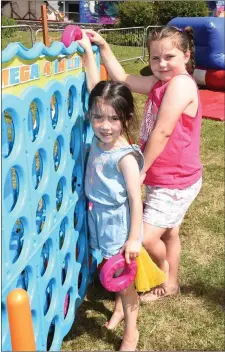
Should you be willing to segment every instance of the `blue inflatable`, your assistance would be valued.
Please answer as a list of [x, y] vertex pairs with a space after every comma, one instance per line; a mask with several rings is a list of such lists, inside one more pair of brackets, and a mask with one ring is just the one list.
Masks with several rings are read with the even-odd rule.
[[185, 28], [186, 26], [190, 26], [194, 29], [195, 51], [195, 57], [196, 67], [203, 68], [201, 69], [225, 70], [225, 45], [224, 22], [224, 18], [220, 17], [178, 17], [171, 20], [167, 25], [175, 26], [181, 28]]

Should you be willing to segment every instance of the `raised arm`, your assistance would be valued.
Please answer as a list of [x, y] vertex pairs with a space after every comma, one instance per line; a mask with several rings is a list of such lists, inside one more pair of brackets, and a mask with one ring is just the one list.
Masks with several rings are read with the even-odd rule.
[[87, 81], [87, 87], [89, 92], [91, 91], [100, 80], [100, 74], [97, 67], [95, 58], [92, 49], [90, 41], [87, 35], [83, 29], [82, 30], [82, 39], [77, 41], [84, 49], [85, 50], [84, 59], [84, 64], [86, 69]]
[[91, 41], [95, 43], [99, 46], [102, 59], [112, 80], [123, 83], [125, 83], [129, 86], [132, 91], [136, 93], [148, 95], [153, 86], [157, 81], [154, 76], [150, 76], [146, 77], [127, 74], [114, 55], [108, 43], [99, 34], [92, 30], [86, 30], [86, 33], [92, 34]]
[[123, 248], [123, 249], [127, 263], [129, 263], [131, 258], [132, 258], [139, 254], [141, 248], [141, 244], [140, 240], [142, 224], [142, 203], [141, 198], [140, 175], [139, 168], [137, 162], [133, 154], [128, 154], [121, 159], [119, 163], [119, 168], [123, 174], [126, 184], [129, 202], [130, 210], [130, 216], [131, 220], [129, 236]]

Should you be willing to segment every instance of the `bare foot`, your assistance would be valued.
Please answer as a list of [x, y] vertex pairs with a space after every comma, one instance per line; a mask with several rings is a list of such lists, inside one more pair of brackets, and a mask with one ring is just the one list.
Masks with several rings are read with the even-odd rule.
[[164, 287], [163, 284], [141, 295], [140, 298], [141, 302], [147, 303], [148, 302], [155, 301], [163, 298], [166, 297], [179, 294], [180, 292], [180, 290], [179, 285], [172, 285], [174, 286], [164, 285]]
[[164, 296], [166, 297], [167, 296], [177, 295], [180, 294], [180, 288], [178, 284], [176, 285], [167, 285], [165, 288], [165, 292]]
[[161, 284], [151, 289], [150, 291], [142, 293], [139, 298], [140, 298], [140, 301], [146, 303], [148, 302], [157, 300], [166, 295], [167, 285], [169, 277], [169, 264], [165, 259], [164, 267], [160, 270], [162, 270], [165, 272], [166, 276], [166, 280]]
[[130, 339], [124, 337], [121, 345], [119, 351], [135, 351], [139, 340], [139, 333], [137, 329], [136, 332], [136, 333], [134, 338]]
[[109, 321], [104, 324], [104, 327], [110, 330], [115, 328], [124, 318], [124, 313], [121, 311], [114, 311]]

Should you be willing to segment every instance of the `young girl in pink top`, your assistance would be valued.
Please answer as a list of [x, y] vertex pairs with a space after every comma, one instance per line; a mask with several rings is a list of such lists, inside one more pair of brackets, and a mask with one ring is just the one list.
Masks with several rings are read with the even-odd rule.
[[188, 27], [183, 30], [173, 27], [164, 27], [156, 30], [151, 33], [147, 43], [150, 59], [150, 65], [153, 75], [146, 77], [127, 74], [114, 56], [109, 46], [101, 36], [93, 31], [87, 29], [87, 33], [92, 33], [91, 41], [99, 45], [102, 58], [110, 77], [114, 80], [126, 83], [133, 92], [144, 94], [148, 96], [145, 108], [144, 118], [141, 126], [140, 143], [145, 159], [145, 164], [142, 179], [146, 187], [146, 196], [144, 214], [144, 238], [143, 243], [149, 254], [159, 267], [167, 273], [168, 277], [166, 282], [141, 296], [142, 301], [150, 301], [167, 296], [179, 293], [178, 278], [178, 269], [180, 258], [180, 246], [179, 229], [186, 212], [201, 188], [202, 176], [202, 167], [199, 156], [201, 123], [202, 116], [197, 85], [191, 76], [194, 68], [194, 44], [192, 28]]

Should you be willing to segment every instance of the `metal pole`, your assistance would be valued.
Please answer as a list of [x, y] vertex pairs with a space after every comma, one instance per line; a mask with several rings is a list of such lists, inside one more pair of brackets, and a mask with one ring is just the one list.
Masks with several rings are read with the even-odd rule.
[[65, 4], [65, 0], [63, 0], [63, 8], [64, 18], [65, 16], [65, 11], [66, 13]]
[[46, 5], [41, 5], [42, 20], [43, 34], [43, 41], [46, 47], [49, 47], [48, 30], [47, 15], [47, 10]]

